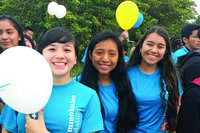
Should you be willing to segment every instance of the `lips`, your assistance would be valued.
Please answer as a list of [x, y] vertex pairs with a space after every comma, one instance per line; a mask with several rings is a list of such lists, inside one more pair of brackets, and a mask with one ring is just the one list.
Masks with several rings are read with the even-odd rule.
[[105, 64], [102, 65], [101, 63], [100, 68], [103, 70], [107, 70], [109, 67], [109, 65], [103, 65]]
[[2, 42], [2, 45], [5, 46], [10, 45], [10, 42]]
[[59, 66], [65, 66], [67, 64], [63, 62], [53, 62], [54, 65]]

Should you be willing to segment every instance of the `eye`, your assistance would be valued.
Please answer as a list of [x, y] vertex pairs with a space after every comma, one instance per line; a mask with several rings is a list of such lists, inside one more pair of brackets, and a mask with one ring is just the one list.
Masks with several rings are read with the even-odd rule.
[[110, 55], [112, 57], [116, 56], [116, 53], [115, 52], [111, 52]]
[[153, 43], [147, 43], [148, 46], [153, 46]]
[[10, 34], [13, 34], [13, 31], [9, 31], [6, 33]]
[[98, 55], [102, 55], [104, 53], [101, 51], [94, 51], [94, 53]]
[[163, 45], [158, 45], [158, 49], [164, 49], [166, 47]]
[[55, 48], [49, 48], [48, 51], [52, 51], [52, 52], [56, 50]]
[[73, 51], [70, 49], [65, 49], [64, 51], [67, 53]]

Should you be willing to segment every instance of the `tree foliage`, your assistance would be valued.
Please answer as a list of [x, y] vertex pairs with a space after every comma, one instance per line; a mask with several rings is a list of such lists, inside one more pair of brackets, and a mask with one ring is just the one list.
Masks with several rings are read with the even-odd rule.
[[200, 25], [200, 15], [198, 15], [195, 21], [196, 24]]
[[[29, 26], [33, 28], [35, 32], [35, 38], [37, 42], [42, 34], [48, 29], [55, 27], [62, 27], [67, 29], [74, 34], [77, 39], [80, 46], [79, 48], [82, 50], [88, 45], [90, 40], [93, 35], [98, 33], [102, 31], [109, 30], [114, 31], [117, 33], [123, 32], [122, 31], [116, 21], [115, 16], [115, 12], [118, 5], [124, 0], [76, 0], [56, 0], [57, 3], [64, 5], [67, 9], [67, 13], [65, 17], [61, 19], [58, 19], [54, 16], [49, 15], [47, 12], [47, 7], [50, 1], [51, 0], [1, 0], [0, 5], [0, 14], [7, 14], [15, 17], [19, 22], [25, 26]], [[179, 36], [180, 32], [179, 32], [183, 25], [187, 24], [189, 19], [194, 19], [195, 15], [194, 4], [191, 0], [163, 0], [165, 1], [157, 0], [139, 0], [141, 1], [132, 0], [137, 4], [141, 13], [143, 14], [144, 18], [143, 24], [138, 28], [129, 30], [131, 40], [137, 41], [145, 31], [149, 28], [154, 25], [158, 25], [163, 26], [168, 30], [171, 36]]]

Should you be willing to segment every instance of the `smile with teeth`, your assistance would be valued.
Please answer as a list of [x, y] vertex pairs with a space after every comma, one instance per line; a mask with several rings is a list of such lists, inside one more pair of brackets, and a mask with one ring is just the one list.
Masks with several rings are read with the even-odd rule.
[[156, 55], [152, 54], [148, 54], [149, 57], [155, 57], [153, 58], [158, 57]]
[[66, 64], [67, 63], [62, 63], [54, 62], [53, 64], [57, 66], [65, 66]]
[[109, 65], [100, 65], [100, 68], [106, 70], [104, 69], [108, 69]]

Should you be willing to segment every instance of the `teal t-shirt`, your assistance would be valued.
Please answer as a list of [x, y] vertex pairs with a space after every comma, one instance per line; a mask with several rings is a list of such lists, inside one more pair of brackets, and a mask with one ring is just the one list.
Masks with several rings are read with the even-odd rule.
[[116, 132], [116, 128], [115, 125], [117, 120], [118, 112], [118, 107], [119, 109], [117, 94], [116, 88], [114, 84], [114, 82], [110, 82], [112, 83], [106, 86], [104, 86], [100, 84], [99, 85], [100, 90], [99, 91], [100, 96], [104, 110], [104, 119], [103, 117], [104, 123], [104, 130], [100, 131], [100, 133], [114, 133]]
[[165, 117], [165, 107], [162, 106], [162, 99], [160, 95], [161, 92], [160, 79], [159, 69], [157, 68], [153, 74], [145, 74], [140, 71], [138, 66], [137, 65], [132, 67], [128, 70], [128, 74], [130, 79], [133, 91], [135, 95], [136, 101], [138, 106], [139, 118], [139, 123], [136, 129], [132, 130], [132, 133], [164, 133], [167, 131], [161, 131], [160, 129], [162, 124], [163, 124]]
[[[95, 91], [78, 82], [74, 80], [72, 80], [72, 81], [64, 85], [54, 85], [53, 88], [51, 96], [47, 104], [45, 105], [44, 110], [44, 118], [46, 127], [49, 132], [54, 133], [86, 133], [98, 131], [103, 130], [103, 122], [100, 109], [100, 105], [98, 97]], [[6, 117], [1, 117], [0, 120], [4, 126], [5, 127], [9, 127], [9, 125], [12, 125], [13, 129], [8, 128], [12, 132], [16, 132], [25, 133], [25, 115], [20, 113], [18, 113], [17, 117], [17, 121], [5, 121], [9, 119], [11, 119], [16, 116], [13, 112], [8, 110], [12, 110], [11, 108], [5, 110], [7, 115], [7, 119]]]
[[177, 62], [179, 57], [184, 55], [188, 53], [189, 51], [185, 46], [180, 49], [176, 51], [172, 54], [172, 57], [175, 65]]

